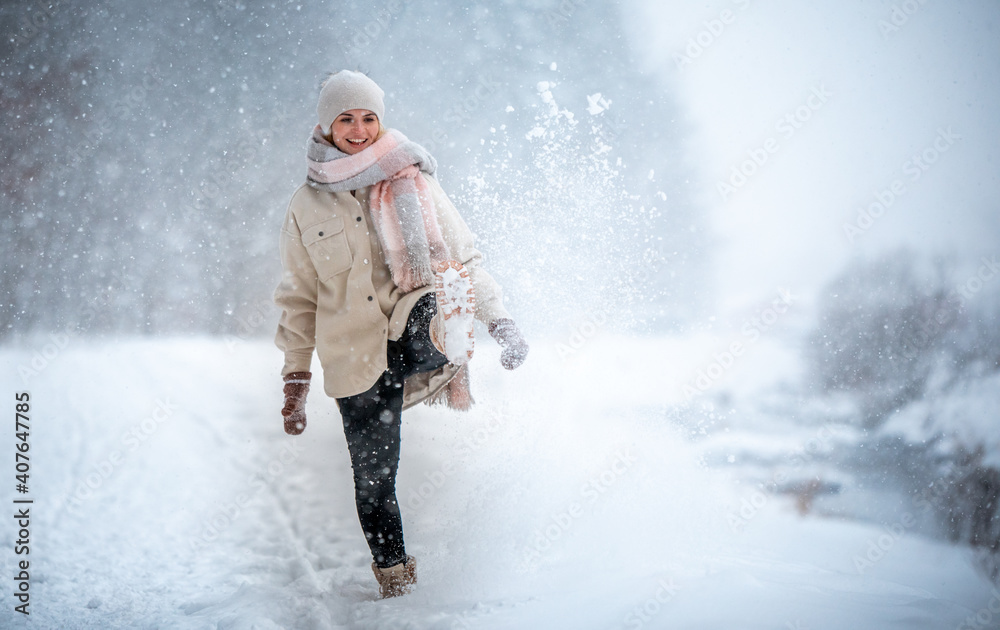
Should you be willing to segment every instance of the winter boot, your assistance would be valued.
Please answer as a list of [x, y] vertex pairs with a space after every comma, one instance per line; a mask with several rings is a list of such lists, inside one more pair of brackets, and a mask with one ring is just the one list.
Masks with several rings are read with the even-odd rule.
[[472, 358], [474, 349], [474, 332], [475, 296], [468, 270], [460, 263], [453, 260], [439, 262], [435, 278], [437, 312], [430, 322], [430, 336], [433, 344], [453, 365], [462, 366]]
[[417, 580], [415, 557], [407, 556], [403, 562], [388, 568], [379, 568], [373, 561], [372, 568], [380, 587], [380, 594], [383, 599], [408, 594]]

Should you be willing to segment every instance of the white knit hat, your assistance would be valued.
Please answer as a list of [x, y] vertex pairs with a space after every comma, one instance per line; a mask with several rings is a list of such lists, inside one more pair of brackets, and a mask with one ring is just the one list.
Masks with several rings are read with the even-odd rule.
[[374, 81], [364, 74], [347, 70], [343, 70], [328, 77], [322, 87], [317, 108], [318, 120], [325, 134], [329, 134], [332, 123], [342, 112], [354, 109], [361, 109], [373, 111], [381, 122], [384, 114], [383, 91]]

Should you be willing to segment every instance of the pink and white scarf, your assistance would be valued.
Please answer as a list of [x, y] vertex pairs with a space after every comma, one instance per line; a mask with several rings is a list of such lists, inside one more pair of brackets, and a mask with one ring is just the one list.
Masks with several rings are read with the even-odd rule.
[[405, 293], [434, 283], [434, 263], [450, 259], [450, 252], [442, 237], [433, 201], [424, 174], [432, 175], [436, 169], [436, 161], [423, 147], [409, 140], [399, 131], [389, 130], [371, 146], [353, 156], [343, 153], [323, 137], [321, 126], [316, 125], [307, 147], [308, 183], [315, 188], [331, 192], [351, 191], [370, 186], [369, 203], [372, 220], [394, 281]]
[[[370, 213], [393, 280], [402, 291], [407, 292], [434, 284], [434, 264], [451, 258], [449, 249], [442, 237], [433, 200], [423, 173], [431, 175], [436, 171], [436, 161], [423, 147], [409, 140], [399, 131], [389, 130], [371, 146], [353, 156], [343, 153], [323, 137], [322, 128], [317, 124], [307, 144], [308, 182], [314, 188], [330, 192], [347, 192], [370, 186], [369, 199]], [[441, 392], [429, 400], [429, 404], [444, 404], [457, 410], [468, 410], [474, 402], [469, 390], [468, 364], [464, 364]]]

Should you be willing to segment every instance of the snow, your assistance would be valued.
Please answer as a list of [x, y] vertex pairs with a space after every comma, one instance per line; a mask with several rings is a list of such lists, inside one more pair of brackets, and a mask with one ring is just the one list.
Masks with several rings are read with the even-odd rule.
[[[739, 478], [702, 464], [700, 449], [651, 397], [620, 398], [608, 379], [624, 347], [650, 375], [657, 370], [659, 352], [693, 342], [653, 338], [645, 356], [627, 340], [602, 333], [579, 346], [572, 357], [561, 357], [557, 343], [535, 343], [528, 363], [513, 373], [500, 368], [496, 344], [482, 344], [471, 367], [477, 405], [469, 414], [420, 406], [405, 413], [398, 488], [409, 552], [420, 559], [420, 583], [412, 596], [379, 601], [368, 554], [356, 517], [349, 460], [334, 402], [315, 390], [308, 396], [308, 428], [299, 438], [284, 435], [279, 418], [281, 354], [268, 342], [201, 338], [86, 341], [74, 338], [25, 383], [17, 370], [32, 360], [33, 350], [0, 350], [4, 381], [32, 393], [32, 616], [14, 620], [15, 627], [106, 628], [688, 628], [955, 628], [996, 601], [996, 591], [973, 569], [967, 549], [922, 537], [902, 522], [879, 526], [795, 514], [783, 496], [751, 494]], [[11, 611], [11, 591], [3, 589], [0, 606]], [[6, 553], [3, 572], [13, 576], [13, 554]], [[657, 381], [650, 376], [634, 390], [640, 395]], [[745, 523], [737, 532], [730, 525], [735, 511]], [[12, 547], [11, 529], [5, 526], [3, 548]], [[14, 437], [7, 431], [2, 446], [9, 454]], [[4, 499], [12, 500], [12, 484], [4, 484]]]
[[994, 373], [961, 382], [957, 388], [940, 391], [894, 414], [881, 429], [882, 433], [889, 435], [898, 434], [913, 442], [919, 442], [932, 438], [943, 438], [938, 447], [946, 454], [961, 452], [971, 453], [981, 448], [984, 452], [984, 465], [1000, 468], [1000, 432], [998, 432], [997, 413], [1000, 408], [1000, 375]]
[[[338, 13], [363, 17], [353, 36], [324, 4], [144, 3], [112, 0], [70, 6], [4, 2], [3, 104], [20, 123], [4, 131], [0, 366], [7, 388], [32, 394], [31, 618], [14, 615], [11, 584], [0, 590], [0, 626], [78, 628], [906, 628], [996, 629], [1000, 592], [979, 575], [991, 565], [969, 549], [970, 532], [997, 527], [988, 494], [1000, 460], [997, 432], [1000, 291], [996, 210], [1000, 39], [996, 1], [848, 0], [838, 3], [625, 0], [613, 3], [404, 3], [389, 9], [351, 0]], [[499, 349], [483, 330], [470, 374], [478, 404], [470, 414], [420, 407], [406, 412], [398, 488], [410, 552], [420, 557], [420, 584], [410, 597], [379, 602], [353, 500], [349, 462], [335, 404], [314, 387], [305, 434], [292, 438], [280, 430], [280, 353], [268, 342], [277, 316], [269, 296], [281, 273], [275, 241], [289, 194], [302, 182], [301, 143], [311, 127], [318, 78], [341, 67], [362, 69], [386, 88], [387, 122], [427, 147], [441, 163], [440, 180], [471, 228], [533, 352], [513, 373], [498, 366]], [[0, 526], [4, 575], [14, 575], [13, 526]], [[68, 168], [44, 169], [69, 146]], [[16, 439], [8, 430], [0, 440], [8, 459]], [[852, 338], [883, 345], [859, 350]], [[10, 479], [0, 498], [15, 498]]]

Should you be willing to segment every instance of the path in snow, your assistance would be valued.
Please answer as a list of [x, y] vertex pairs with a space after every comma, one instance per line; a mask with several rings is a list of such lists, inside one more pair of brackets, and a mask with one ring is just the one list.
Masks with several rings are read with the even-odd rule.
[[[511, 374], [498, 367], [496, 348], [481, 343], [472, 366], [477, 407], [470, 414], [420, 407], [406, 412], [398, 489], [410, 553], [420, 557], [420, 588], [409, 597], [379, 601], [368, 554], [354, 511], [349, 461], [335, 405], [316, 388], [308, 399], [308, 430], [296, 439], [283, 434], [280, 419], [280, 354], [267, 342], [196, 340], [72, 342], [25, 384], [17, 369], [32, 359], [33, 350], [0, 350], [7, 393], [26, 389], [32, 393], [32, 595], [30, 620], [14, 613], [11, 588], [2, 589], [0, 619], [14, 619], [14, 627], [63, 628], [657, 628], [957, 629], [967, 618], [986, 611], [991, 621], [971, 628], [997, 627], [989, 610], [1000, 598], [972, 569], [965, 550], [903, 533], [862, 576], [854, 565], [885, 532], [872, 526], [797, 517], [777, 498], [766, 503], [740, 535], [729, 529], [727, 510], [743, 498], [738, 488], [696, 463], [697, 452], [662, 421], [665, 371], [641, 356], [676, 356], [681, 347], [666, 340], [597, 340], [564, 361], [552, 347], [537, 343], [528, 364]], [[4, 574], [14, 576], [13, 527], [1, 527]], [[13, 451], [13, 430], [0, 437], [0, 448]], [[13, 498], [13, 481], [2, 488], [8, 505]]]

